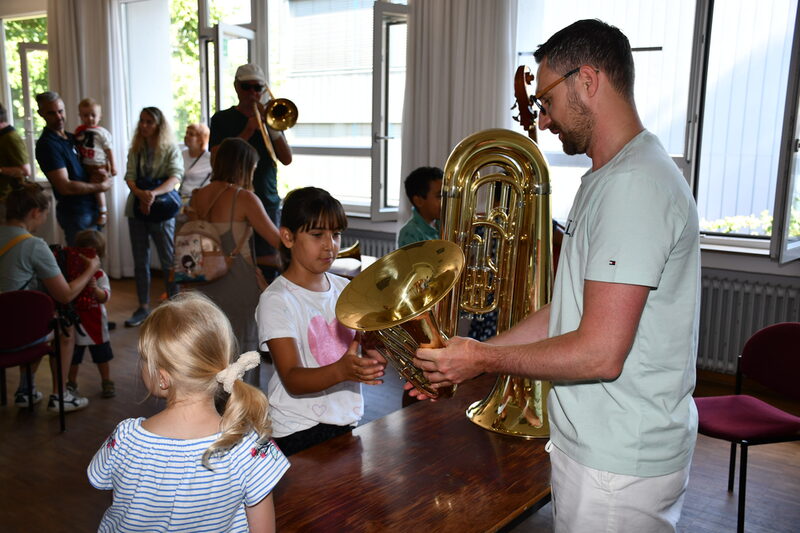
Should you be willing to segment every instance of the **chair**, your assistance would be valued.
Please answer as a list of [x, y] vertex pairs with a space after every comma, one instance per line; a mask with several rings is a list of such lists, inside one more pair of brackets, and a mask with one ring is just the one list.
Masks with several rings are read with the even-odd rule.
[[[0, 307], [3, 311], [3, 318], [0, 322], [0, 392], [2, 396], [2, 406], [7, 404], [5, 369], [21, 365], [25, 367], [29, 389], [29, 407], [33, 411], [33, 384], [31, 364], [43, 356], [48, 354], [55, 357], [59, 388], [59, 415], [61, 432], [65, 431], [65, 418], [63, 401], [62, 366], [59, 352], [58, 331], [56, 325], [54, 301], [47, 295], [38, 291], [23, 290], [0, 293]], [[52, 344], [48, 340], [48, 335], [55, 330], [55, 339]]]
[[738, 533], [744, 532], [747, 455], [748, 447], [754, 445], [794, 441], [800, 440], [800, 418], [785, 412], [751, 396], [741, 394], [743, 375], [789, 399], [800, 401], [800, 322], [786, 322], [765, 327], [754, 334], [748, 339], [738, 360], [734, 395], [695, 398], [699, 419], [699, 433], [731, 442], [728, 491], [733, 492], [737, 443], [741, 448], [737, 528]]

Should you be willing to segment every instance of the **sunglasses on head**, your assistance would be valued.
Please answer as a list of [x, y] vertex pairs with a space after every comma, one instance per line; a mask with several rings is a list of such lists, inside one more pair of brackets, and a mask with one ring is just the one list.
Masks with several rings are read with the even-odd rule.
[[263, 91], [265, 85], [258, 83], [240, 82], [240, 89], [247, 91], [253, 90], [259, 92]]

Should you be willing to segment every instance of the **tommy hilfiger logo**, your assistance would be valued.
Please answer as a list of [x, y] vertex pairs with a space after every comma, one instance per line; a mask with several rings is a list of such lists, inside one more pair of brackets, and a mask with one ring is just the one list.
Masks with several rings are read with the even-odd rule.
[[614, 266], [616, 265], [616, 261], [614, 260], [609, 260], [609, 266]]
[[573, 235], [575, 228], [575, 221], [572, 219], [568, 219], [567, 222], [564, 232], [566, 236], [573, 236]]

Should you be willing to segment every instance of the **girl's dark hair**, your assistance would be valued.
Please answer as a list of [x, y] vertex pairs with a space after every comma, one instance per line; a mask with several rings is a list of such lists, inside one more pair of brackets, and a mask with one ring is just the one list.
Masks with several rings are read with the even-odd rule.
[[252, 190], [252, 180], [253, 170], [258, 161], [258, 153], [252, 146], [242, 139], [238, 138], [226, 138], [219, 146], [215, 154], [212, 166], [212, 176], [211, 181], [224, 181], [242, 187], [247, 190]]
[[[291, 191], [284, 199], [281, 215], [280, 226], [288, 229], [293, 235], [301, 231], [307, 231], [313, 228], [317, 228], [344, 231], [347, 227], [347, 218], [341, 203], [326, 191], [315, 187], [306, 187]], [[285, 269], [289, 265], [291, 258], [290, 250], [281, 244], [280, 250], [281, 258]]]
[[50, 205], [50, 195], [39, 185], [32, 182], [23, 182], [21, 185], [15, 186], [6, 199], [6, 220], [23, 220], [31, 210], [36, 209], [47, 210]]

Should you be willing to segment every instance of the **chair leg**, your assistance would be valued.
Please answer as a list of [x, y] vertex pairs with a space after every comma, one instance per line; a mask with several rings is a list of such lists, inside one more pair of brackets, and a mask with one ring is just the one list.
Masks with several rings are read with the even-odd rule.
[[53, 339], [55, 357], [56, 361], [57, 384], [59, 403], [60, 432], [64, 433], [66, 428], [65, 425], [64, 398], [63, 371], [61, 357], [60, 334], [60, 324], [58, 324], [58, 320], [56, 320], [54, 331], [54, 341]]
[[730, 460], [729, 471], [728, 488], [728, 492], [733, 492], [733, 487], [735, 474], [736, 452], [736, 442], [731, 442]]
[[744, 533], [745, 509], [746, 477], [747, 462], [748, 444], [744, 441], [741, 445], [741, 457], [740, 464], [739, 487], [738, 512], [737, 523], [737, 533]]
[[33, 375], [30, 363], [25, 365], [26, 382], [28, 389], [28, 393], [29, 405], [28, 410], [33, 413], [34, 407], [34, 394]]

